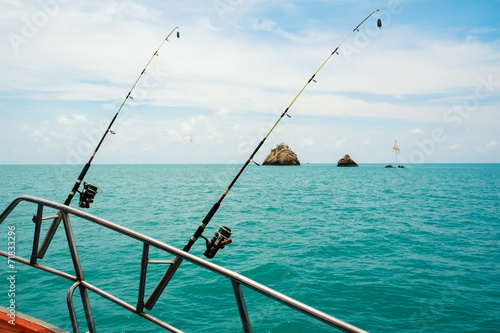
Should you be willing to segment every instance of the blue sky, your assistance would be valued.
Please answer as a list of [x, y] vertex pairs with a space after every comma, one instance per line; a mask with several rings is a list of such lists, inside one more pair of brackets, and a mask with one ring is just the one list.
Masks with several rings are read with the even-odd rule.
[[[500, 163], [500, 1], [327, 1], [254, 1], [232, 0], [196, 1], [93, 1], [50, 0], [27, 2], [1, 0], [0, 105], [0, 164], [82, 164], [86, 162], [116, 111], [154, 51], [173, 28], [178, 27], [182, 38], [171, 37], [153, 61], [113, 126], [116, 135], [108, 135], [93, 163], [243, 163], [311, 76], [354, 27], [376, 9], [381, 9], [343, 44], [338, 55], [331, 58], [289, 111], [292, 118], [283, 119], [254, 159], [259, 163], [278, 143], [285, 142], [296, 152], [302, 163], [334, 163], [346, 153], [359, 163], [394, 163], [395, 157], [391, 149], [396, 139], [401, 151], [399, 160], [408, 163], [436, 163], [461, 162]], [[375, 26], [377, 18], [383, 19], [382, 31]]]

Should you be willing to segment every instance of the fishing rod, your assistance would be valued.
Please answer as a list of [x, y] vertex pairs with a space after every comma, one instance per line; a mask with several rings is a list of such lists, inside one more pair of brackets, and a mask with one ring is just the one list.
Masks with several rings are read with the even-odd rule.
[[[199, 226], [197, 230], [182, 250], [188, 252], [200, 236], [206, 240], [207, 248], [204, 255], [209, 258], [213, 258], [217, 251], [226, 245], [231, 242], [231, 230], [222, 225], [210, 242], [202, 235], [207, 225], [213, 217], [219, 208], [221, 203], [238, 179], [248, 165], [252, 162], [254, 157], [274, 129], [286, 114], [289, 118], [288, 111], [310, 83], [312, 81], [316, 82], [315, 77], [318, 73], [334, 54], [339, 54], [338, 50], [344, 43], [354, 32], [358, 31], [359, 27], [375, 13], [379, 11], [377, 8], [352, 30], [349, 34], [334, 50], [311, 77], [280, 116], [276, 122], [258, 145], [224, 192], [220, 198], [212, 207]], [[146, 303], [144, 307], [151, 310], [163, 291], [178, 268], [182, 261], [181, 257], [176, 257], [171, 264]], [[381, 18], [377, 20], [377, 25], [380, 29], [382, 25]]]
[[[80, 192], [79, 188], [84, 178], [87, 173], [96, 154], [102, 144], [108, 133], [115, 134], [111, 129], [114, 123], [126, 102], [130, 99], [133, 99], [132, 93], [137, 84], [156, 55], [159, 56], [158, 52], [171, 35], [179, 28], [175, 27], [167, 36], [156, 50], [132, 86], [110, 123], [96, 147], [88, 162], [86, 163], [76, 181], [71, 191], [63, 204], [69, 206], [76, 193], [80, 193], [80, 198], [79, 206], [82, 208], [89, 208], [90, 203], [92, 203], [94, 198], [98, 191], [97, 186], [84, 182], [84, 189]], [[37, 255], [41, 259], [43, 258], [58, 227], [62, 218], [61, 214], [57, 214], [49, 229]], [[177, 38], [181, 37], [179, 31], [177, 31]]]

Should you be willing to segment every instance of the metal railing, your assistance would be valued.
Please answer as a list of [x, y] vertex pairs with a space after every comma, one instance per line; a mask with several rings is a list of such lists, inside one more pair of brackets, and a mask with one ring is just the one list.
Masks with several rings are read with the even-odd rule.
[[[33, 219], [35, 226], [32, 250], [30, 260], [17, 256], [11, 256], [6, 252], [0, 250], [0, 255], [24, 264], [44, 271], [74, 282], [67, 294], [67, 302], [74, 333], [79, 331], [78, 324], [72, 299], [74, 291], [79, 288], [89, 332], [96, 332], [96, 329], [89, 300], [87, 291], [90, 291], [130, 311], [169, 332], [183, 332], [144, 311], [144, 298], [147, 269], [148, 264], [160, 263], [149, 259], [149, 250], [151, 246], [165, 252], [188, 261], [196, 265], [226, 278], [231, 281], [242, 325], [244, 332], [252, 332], [250, 320], [241, 287], [242, 285], [280, 303], [305, 314], [321, 322], [345, 332], [361, 333], [365, 331], [304, 304], [239, 274], [152, 238], [77, 209], [54, 202], [36, 197], [23, 195], [16, 198], [5, 210], [0, 216], [0, 224], [4, 221], [20, 202], [25, 201], [37, 205], [37, 212]], [[136, 240], [143, 243], [141, 268], [137, 302], [136, 306], [131, 305], [124, 301], [85, 281], [75, 242], [70, 220], [70, 215], [81, 218]], [[38, 247], [42, 221], [51, 219], [62, 219], [76, 276], [58, 270], [38, 263]], [[55, 209], [58, 214], [50, 216], [43, 217], [43, 211], [44, 207]], [[164, 261], [165, 265], [172, 263]]]

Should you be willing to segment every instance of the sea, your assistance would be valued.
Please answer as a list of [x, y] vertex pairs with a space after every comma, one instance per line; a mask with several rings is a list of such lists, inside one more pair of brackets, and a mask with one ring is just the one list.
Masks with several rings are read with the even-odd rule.
[[[370, 332], [500, 332], [500, 164], [416, 164], [390, 169], [381, 164], [361, 164], [356, 168], [342, 168], [326, 164], [308, 164], [300, 166], [265, 166], [249, 165], [224, 199], [203, 235], [210, 239], [221, 225], [232, 229], [232, 243], [219, 251], [214, 259], [207, 259], [339, 319]], [[87, 212], [179, 248], [186, 244], [212, 206], [218, 201], [240, 169], [242, 165], [95, 165], [91, 167], [85, 179], [100, 189]], [[243, 332], [230, 280], [184, 261], [153, 309], [147, 312], [185, 332]], [[73, 216], [71, 222], [85, 280], [135, 307], [138, 293], [142, 244]], [[72, 332], [66, 297], [72, 282], [20, 263], [11, 266], [3, 257], [0, 261], [0, 305], [7, 307], [14, 298], [16, 311], [44, 320]], [[5, 209], [17, 196], [25, 194], [63, 203], [83, 167], [78, 165], [0, 165], [0, 210]], [[333, 328], [242, 286], [253, 332], [279, 333], [302, 332], [339, 332]], [[109, 301], [89, 292], [97, 332], [163, 332], [160, 328]], [[37, 206], [22, 202], [0, 226], [0, 246], [5, 251], [12, 245], [16, 254], [30, 260]], [[61, 224], [44, 258], [38, 263], [75, 275], [64, 230]], [[146, 285], [146, 299], [168, 267], [161, 264], [149, 264]], [[73, 298], [81, 332], [88, 331], [78, 289]], [[201, 238], [189, 252], [204, 259], [205, 241]], [[150, 260], [172, 260], [169, 255], [151, 248]], [[46, 219], [42, 225], [42, 238], [52, 221]], [[9, 229], [15, 232], [14, 244], [9, 243]], [[78, 209], [78, 195], [70, 205]], [[44, 216], [55, 214], [48, 208]]]

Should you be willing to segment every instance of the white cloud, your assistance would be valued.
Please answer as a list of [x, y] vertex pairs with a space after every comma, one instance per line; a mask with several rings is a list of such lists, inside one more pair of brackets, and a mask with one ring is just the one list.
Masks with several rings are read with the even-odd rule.
[[421, 129], [419, 128], [415, 128], [411, 130], [411, 134], [422, 134], [425, 132]]
[[340, 148], [343, 147], [347, 139], [345, 138], [341, 139], [343, 140], [339, 140], [335, 141], [335, 146], [336, 148]]
[[481, 153], [486, 153], [495, 150], [497, 146], [498, 148], [499, 142], [495, 140], [491, 140], [493, 141], [488, 142], [482, 146], [477, 146], [474, 150]]
[[88, 123], [88, 121], [85, 115], [77, 114], [73, 113], [72, 115], [71, 113], [71, 118], [66, 115], [60, 115], [56, 116], [56, 122], [58, 125], [65, 126], [70, 126], [76, 124], [82, 125], [83, 124]]
[[499, 72], [495, 67], [500, 63], [500, 43], [483, 43], [474, 40], [457, 42], [436, 36], [430, 37], [415, 30], [401, 29], [384, 31], [384, 37], [380, 36], [381, 41], [373, 40], [369, 48], [360, 50], [360, 54], [349, 61], [339, 71], [341, 76], [336, 83], [331, 79], [331, 83], [336, 91], [350, 91], [357, 89], [374, 93], [400, 96], [420, 94], [455, 93], [461, 89], [470, 88], [473, 94], [478, 76]]
[[260, 21], [257, 19], [256, 20], [252, 26], [252, 30], [253, 29], [257, 31], [260, 30], [269, 31], [273, 31], [277, 23], [270, 20], [266, 20]]
[[485, 145], [485, 149], [487, 150], [491, 150], [498, 146], [499, 144], [499, 142], [495, 140], [493, 140], [489, 142]]
[[221, 107], [216, 113], [216, 115], [224, 116], [230, 114], [232, 111], [225, 107]]
[[311, 135], [310, 137], [306, 138], [303, 139], [302, 144], [303, 147], [309, 147], [314, 145], [315, 143], [315, 141], [313, 137]]

